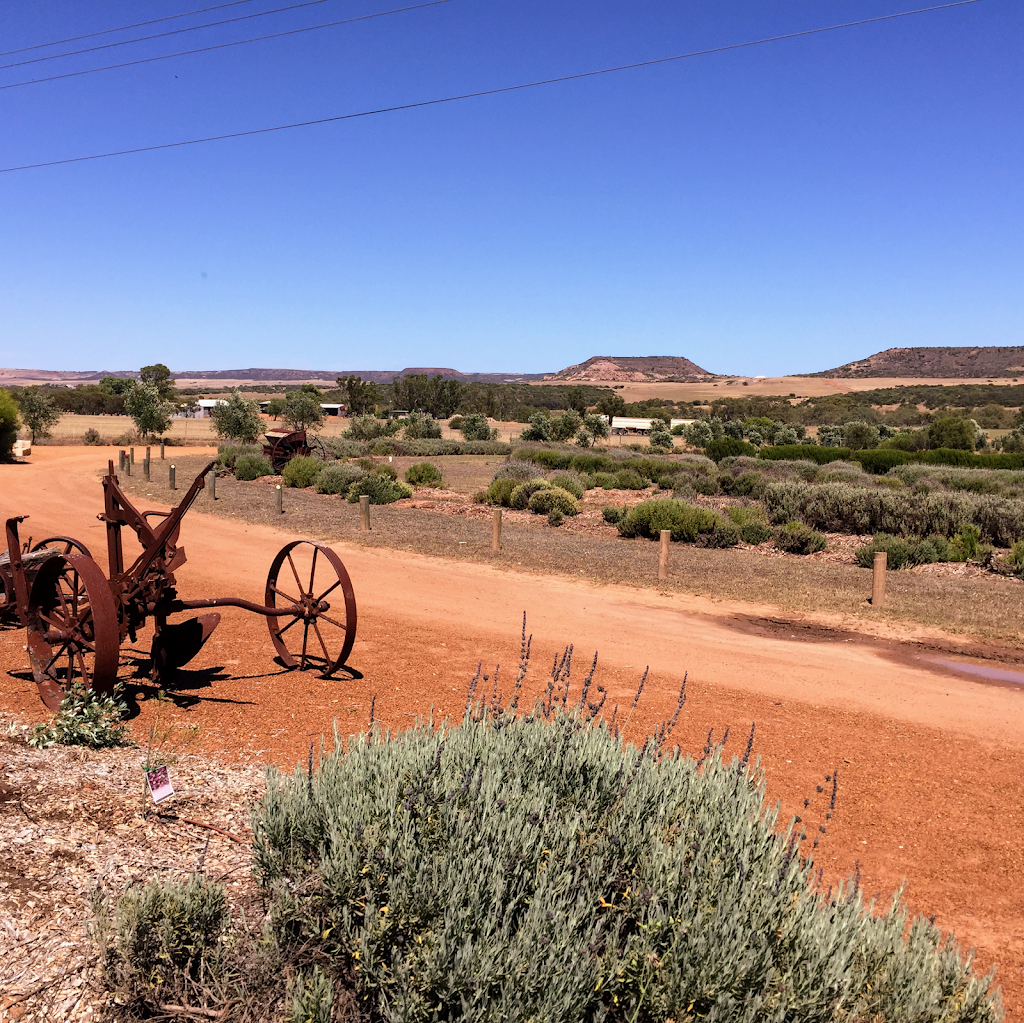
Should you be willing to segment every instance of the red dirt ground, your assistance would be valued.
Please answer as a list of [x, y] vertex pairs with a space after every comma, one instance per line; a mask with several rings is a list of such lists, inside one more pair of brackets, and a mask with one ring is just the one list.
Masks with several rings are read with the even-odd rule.
[[[1024, 854], [1020, 827], [1024, 809], [1024, 685], [990, 685], [938, 670], [920, 657], [922, 630], [868, 637], [818, 626], [837, 624], [828, 615], [791, 621], [775, 609], [506, 571], [487, 566], [336, 543], [355, 584], [361, 625], [350, 663], [358, 677], [326, 680], [277, 668], [263, 618], [229, 609], [218, 631], [184, 674], [177, 706], [144, 700], [134, 726], [142, 742], [157, 705], [163, 722], [199, 726], [198, 746], [228, 759], [294, 765], [336, 720], [343, 735], [365, 727], [373, 695], [378, 719], [398, 729], [427, 714], [460, 716], [468, 680], [481, 659], [486, 672], [501, 662], [501, 688], [509, 690], [518, 655], [522, 611], [535, 638], [531, 685], [543, 690], [547, 666], [565, 643], [575, 643], [578, 680], [599, 649], [597, 681], [609, 688], [608, 704], [627, 708], [645, 665], [652, 670], [641, 702], [630, 723], [630, 738], [637, 738], [673, 712], [684, 673], [689, 672], [688, 700], [674, 738], [685, 748], [699, 750], [712, 726], [717, 737], [730, 725], [729, 747], [741, 754], [752, 720], [757, 722], [754, 750], [765, 770], [769, 794], [794, 813], [834, 766], [840, 771], [837, 813], [816, 857], [831, 881], [847, 875], [859, 864], [864, 891], [885, 901], [903, 881], [908, 902], [976, 949], [982, 968], [997, 964], [1009, 1019], [1024, 1020]], [[31, 514], [22, 535], [71, 534], [85, 542], [105, 567], [100, 476], [111, 449], [37, 447], [28, 465], [0, 465], [0, 516]], [[240, 596], [260, 601], [272, 555], [292, 536], [285, 531], [242, 524], [191, 511], [180, 534], [189, 559], [177, 576], [184, 597]], [[0, 630], [0, 709], [45, 719], [28, 672], [19, 629]], [[139, 695], [153, 692], [144, 677], [133, 679], [133, 664], [145, 661], [148, 635], [124, 653], [122, 676]], [[824, 811], [818, 795], [805, 817], [813, 829]]]

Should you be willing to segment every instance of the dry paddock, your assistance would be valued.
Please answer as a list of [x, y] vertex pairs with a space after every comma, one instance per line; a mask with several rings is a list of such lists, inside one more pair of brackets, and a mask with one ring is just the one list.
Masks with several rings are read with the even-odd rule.
[[[183, 525], [181, 540], [189, 560], [177, 575], [184, 596], [261, 596], [267, 568], [282, 543], [307, 533], [328, 539], [349, 567], [359, 602], [359, 631], [348, 671], [330, 680], [284, 671], [274, 661], [264, 620], [231, 610], [198, 658], [182, 672], [168, 702], [158, 700], [147, 673], [148, 633], [123, 649], [122, 677], [139, 708], [131, 727], [141, 743], [155, 719], [181, 740], [182, 816], [213, 822], [245, 838], [244, 800], [253, 793], [251, 772], [264, 764], [295, 765], [336, 722], [343, 733], [365, 726], [372, 699], [383, 722], [399, 728], [423, 714], [459, 715], [469, 677], [481, 662], [506, 674], [518, 659], [518, 627], [525, 610], [534, 640], [532, 691], [543, 690], [546, 666], [565, 643], [576, 643], [577, 664], [599, 650], [598, 680], [609, 689], [608, 706], [627, 704], [646, 665], [652, 672], [628, 737], [639, 739], [672, 711], [685, 673], [688, 697], [676, 736], [685, 748], [700, 749], [710, 727], [739, 753], [751, 724], [770, 796], [795, 812], [827, 771], [839, 770], [839, 808], [817, 857], [830, 881], [859, 869], [866, 892], [886, 895], [905, 881], [908, 902], [977, 950], [982, 968], [997, 964], [1011, 1020], [1024, 1020], [1024, 901], [1020, 828], [1024, 789], [1024, 686], [991, 684], [946, 670], [929, 659], [959, 648], [1017, 659], [1017, 644], [974, 632], [971, 619], [951, 617], [960, 633], [901, 614], [862, 609], [867, 573], [822, 561], [797, 606], [789, 561], [750, 553], [672, 549], [676, 574], [669, 586], [650, 585], [657, 549], [596, 534], [509, 521], [504, 552], [491, 558], [489, 519], [426, 508], [374, 508], [372, 537], [359, 536], [354, 506], [289, 492], [286, 516], [272, 517], [272, 487], [233, 492], [221, 479], [216, 506], [204, 494]], [[100, 880], [116, 888], [151, 869], [187, 871], [198, 862], [206, 836], [179, 821], [161, 853], [158, 830], [131, 810], [142, 752], [129, 749], [89, 763], [24, 755], [8, 743], [3, 745], [5, 797], [0, 802], [0, 988], [30, 992], [44, 982], [50, 955], [70, 965], [84, 960], [87, 948], [76, 927], [85, 914], [84, 889]], [[100, 471], [112, 449], [38, 448], [27, 465], [0, 465], [0, 515], [29, 514], [25, 534], [70, 533], [102, 553]], [[16, 628], [0, 629], [0, 712], [23, 725], [43, 719]], [[81, 1018], [88, 1007], [70, 985], [88, 975], [88, 964], [72, 967], [51, 987], [62, 996], [31, 995], [27, 1019]], [[950, 579], [914, 598], [921, 603], [977, 602], [991, 619], [1001, 579]], [[225, 804], [198, 779], [242, 770]], [[234, 867], [226, 839], [214, 832], [207, 855], [220, 873]], [[123, 793], [116, 814], [93, 809], [104, 785]], [[142, 505], [160, 509], [168, 496], [152, 488]], [[839, 580], [826, 600], [815, 578]], [[894, 609], [900, 599], [901, 577], [891, 579]], [[16, 980], [5, 964], [27, 961]], [[744, 573], [764, 573], [740, 592]], [[268, 494], [266, 516], [255, 495]]]

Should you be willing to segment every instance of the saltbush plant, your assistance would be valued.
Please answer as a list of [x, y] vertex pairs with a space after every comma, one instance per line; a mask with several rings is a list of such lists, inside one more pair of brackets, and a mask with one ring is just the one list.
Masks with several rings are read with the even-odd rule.
[[315, 478], [314, 487], [317, 493], [331, 495], [341, 495], [346, 494], [353, 483], [364, 475], [364, 470], [360, 467], [351, 463], [340, 462], [325, 465]]
[[404, 420], [403, 434], [405, 438], [410, 440], [427, 439], [440, 439], [442, 435], [441, 426], [431, 415], [419, 413], [412, 413]]
[[361, 495], [369, 495], [371, 504], [379, 505], [389, 504], [401, 499], [412, 497], [413, 493], [412, 489], [404, 483], [388, 477], [377, 472], [371, 472], [352, 483], [348, 491], [347, 500], [352, 503], [357, 503]]
[[605, 505], [602, 510], [602, 514], [603, 518], [606, 523], [614, 525], [621, 521], [626, 513], [626, 508], [622, 505]]
[[501, 477], [492, 481], [484, 495], [484, 500], [490, 504], [506, 507], [511, 507], [511, 500], [513, 492], [519, 484], [515, 478]]
[[249, 444], [219, 444], [218, 449], [218, 464], [229, 469], [233, 470], [238, 457], [245, 455], [256, 456], [263, 456], [263, 451], [261, 445]]
[[409, 485], [438, 488], [442, 486], [443, 478], [441, 470], [431, 462], [415, 463], [405, 471], [405, 480]]
[[552, 486], [533, 492], [528, 502], [528, 509], [536, 514], [549, 515], [555, 510], [564, 516], [574, 516], [579, 514], [580, 506], [575, 496], [558, 486]]
[[559, 487], [568, 492], [577, 499], [581, 499], [588, 488], [584, 479], [580, 474], [570, 471], [568, 472], [559, 472], [554, 474], [549, 478], [549, 482], [554, 486]]
[[[491, 705], [474, 708], [459, 727], [426, 725], [395, 734], [379, 731], [338, 744], [316, 772], [269, 773], [266, 796], [253, 814], [255, 874], [269, 901], [266, 940], [302, 953], [302, 970], [316, 962], [337, 989], [349, 985], [366, 1018], [408, 1023], [442, 1020], [466, 1023], [706, 1020], [732, 1021], [941, 1020], [945, 1023], [998, 1023], [999, 995], [971, 971], [971, 960], [924, 917], [910, 921], [897, 896], [887, 908], [863, 902], [856, 879], [826, 889], [818, 883], [813, 849], [801, 818], [782, 824], [749, 751], [728, 761], [720, 747], [707, 747], [699, 759], [667, 751], [668, 724], [641, 748], [623, 741], [583, 693], [576, 710], [566, 710], [568, 684], [557, 673], [546, 704], [519, 718]], [[822, 809], [802, 812], [827, 821], [834, 809], [839, 778], [828, 773]]]
[[940, 562], [962, 562], [970, 560], [985, 560], [991, 555], [991, 548], [980, 543], [980, 532], [976, 527], [967, 525], [956, 533], [951, 540], [937, 533], [923, 539], [914, 536], [898, 537], [884, 533], [877, 533], [869, 544], [863, 546], [856, 551], [857, 562], [863, 567], [872, 567], [875, 553], [885, 552], [887, 556], [886, 567], [890, 570], [895, 570]]
[[615, 473], [615, 489], [623, 489], [636, 491], [646, 489], [650, 481], [633, 468], [626, 468]]
[[242, 454], [236, 457], [233, 470], [235, 478], [242, 481], [251, 481], [273, 474], [273, 468], [269, 459], [262, 454]]
[[484, 414], [474, 413], [463, 417], [459, 427], [466, 441], [489, 441], [497, 438], [497, 430], [490, 427], [488, 418]]
[[547, 479], [541, 478], [537, 478], [518, 484], [512, 489], [509, 499], [509, 507], [521, 510], [526, 509], [533, 494], [540, 490], [551, 486]]
[[524, 482], [536, 477], [536, 467], [533, 462], [517, 459], [509, 459], [496, 470], [493, 476], [494, 480], [507, 478], [519, 482]]
[[616, 525], [621, 536], [628, 538], [642, 537], [653, 540], [660, 539], [660, 531], [666, 529], [671, 530], [672, 541], [695, 542], [699, 536], [712, 534], [720, 522], [719, 516], [709, 509], [696, 507], [683, 501], [667, 498], [654, 498], [643, 501], [628, 510]]
[[282, 471], [282, 479], [285, 487], [303, 489], [311, 486], [325, 465], [323, 461], [313, 456], [303, 456], [299, 455], [289, 460]]
[[827, 545], [826, 538], [820, 533], [801, 522], [790, 522], [785, 525], [776, 528], [773, 533], [774, 542], [779, 549], [785, 552], [800, 555], [808, 555], [824, 550]]
[[364, 441], [369, 441], [384, 437], [394, 436], [402, 427], [402, 420], [381, 419], [371, 415], [360, 415], [352, 418], [344, 435], [348, 439]]
[[127, 707], [122, 701], [122, 691], [119, 685], [111, 694], [100, 693], [76, 681], [70, 686], [62, 700], [59, 710], [49, 723], [35, 725], [27, 743], [40, 749], [57, 745], [82, 746], [94, 749], [104, 749], [131, 745], [128, 726], [124, 722], [128, 715]]

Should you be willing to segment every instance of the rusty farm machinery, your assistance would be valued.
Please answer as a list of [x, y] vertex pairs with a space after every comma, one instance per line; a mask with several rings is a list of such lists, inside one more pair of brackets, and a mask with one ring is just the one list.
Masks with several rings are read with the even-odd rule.
[[[100, 692], [112, 692], [117, 679], [121, 645], [127, 640], [133, 641], [151, 618], [154, 625], [151, 653], [153, 674], [162, 685], [197, 654], [221, 620], [214, 608], [237, 607], [265, 616], [278, 659], [284, 666], [331, 675], [347, 662], [356, 634], [356, 603], [349, 576], [340, 558], [331, 548], [308, 540], [295, 540], [283, 546], [271, 563], [262, 604], [236, 597], [182, 600], [177, 593], [175, 574], [187, 560], [178, 540], [182, 520], [203, 489], [212, 461], [195, 479], [182, 501], [169, 512], [137, 510], [120, 486], [111, 461], [102, 482], [105, 510], [98, 518], [106, 524], [108, 571], [106, 575], [84, 544], [71, 537], [53, 535], [33, 545], [19, 541], [19, 525], [27, 516], [10, 517], [6, 522], [7, 550], [0, 555], [0, 618], [15, 616], [27, 633], [26, 650], [41, 700], [52, 710], [58, 709], [67, 690], [77, 681]], [[143, 550], [132, 563], [125, 566], [122, 529], [132, 528]], [[172, 616], [197, 609], [208, 612], [181, 622], [169, 622]]]

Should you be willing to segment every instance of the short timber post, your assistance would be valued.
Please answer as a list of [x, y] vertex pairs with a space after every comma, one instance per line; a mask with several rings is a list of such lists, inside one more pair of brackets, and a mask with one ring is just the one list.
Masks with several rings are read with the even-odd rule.
[[217, 500], [216, 491], [216, 474], [215, 470], [211, 470], [208, 474], [207, 478], [208, 480], [211, 500]]
[[361, 517], [361, 531], [370, 531], [370, 499], [369, 495], [361, 495], [359, 500]]
[[284, 514], [283, 499], [283, 488], [279, 483], [276, 487], [276, 506], [278, 514]]
[[165, 460], [165, 443], [164, 439], [161, 439], [160, 444], [160, 460]]
[[169, 467], [169, 489], [173, 491], [176, 490], [176, 466], [172, 463]]
[[668, 571], [669, 545], [671, 537], [671, 530], [664, 529], [660, 531], [660, 545], [659, 554], [658, 577], [661, 580], [667, 579]]
[[887, 552], [878, 552], [874, 554], [873, 565], [873, 579], [871, 603], [873, 607], [879, 607], [884, 604], [885, 594], [885, 585], [887, 562]]
[[132, 469], [133, 459], [126, 457], [125, 468], [126, 475], [130, 477], [132, 474]]
[[132, 466], [135, 462], [135, 451], [133, 446], [129, 448], [129, 461]]
[[150, 479], [151, 462], [147, 448], [147, 457], [144, 459], [143, 464], [144, 480], [149, 481]]
[[500, 551], [501, 541], [502, 515], [502, 509], [499, 507], [493, 510], [492, 525], [492, 541], [491, 548], [494, 553]]
[[125, 451], [122, 448], [119, 452], [119, 471], [123, 472], [125, 467], [126, 455]]

